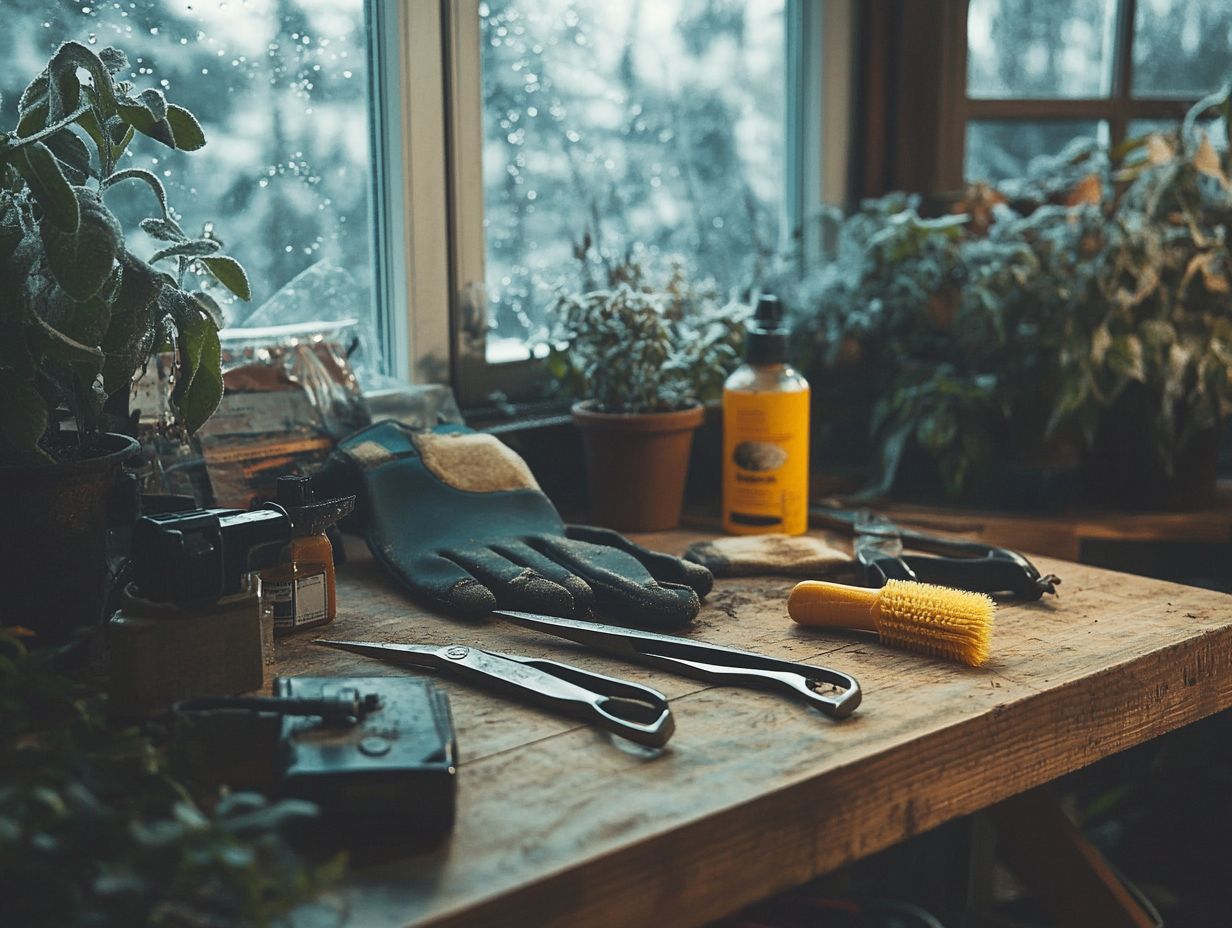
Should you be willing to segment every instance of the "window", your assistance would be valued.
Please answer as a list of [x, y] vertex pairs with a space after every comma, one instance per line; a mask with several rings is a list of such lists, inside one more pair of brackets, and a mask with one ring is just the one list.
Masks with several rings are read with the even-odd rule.
[[694, 273], [714, 278], [722, 288], [748, 288], [780, 247], [786, 140], [783, 0], [733, 0], [706, 3], [666, 0], [652, 4], [530, 0], [488, 0], [479, 4], [482, 50], [484, 231], [489, 325], [485, 356], [492, 362], [524, 356], [547, 336], [546, 308], [554, 284], [575, 271], [575, 249], [586, 239], [612, 254], [640, 243], [653, 255], [686, 254]]
[[[681, 253], [694, 271], [733, 291], [755, 287], [759, 274], [822, 203], [820, 54], [801, 55], [801, 47], [817, 51], [828, 27], [837, 46], [850, 45], [850, 20], [819, 15], [822, 5], [798, 0], [667, 0], [616, 4], [591, 0], [455, 0], [447, 5], [452, 96], [450, 160], [453, 216], [451, 270], [455, 299], [454, 382], [465, 406], [544, 395], [544, 372], [534, 356], [550, 329], [546, 310], [556, 284], [576, 276], [575, 247], [587, 238], [615, 255], [639, 243], [654, 257]], [[846, 116], [829, 115], [841, 127]]]
[[[316, 275], [297, 290], [314, 298], [303, 318], [360, 318], [378, 333], [387, 371], [408, 380], [451, 383], [466, 406], [490, 403], [502, 394], [518, 401], [544, 395], [545, 371], [534, 356], [547, 331], [546, 309], [554, 285], [574, 270], [573, 246], [586, 235], [614, 253], [641, 242], [654, 255], [683, 254], [695, 271], [732, 290], [753, 287], [769, 259], [794, 241], [816, 237], [820, 205], [842, 198], [843, 157], [821, 161], [821, 149], [842, 153], [846, 134], [852, 0], [633, 0], [627, 4], [595, 0], [73, 0], [6, 0], [0, 52], [9, 64], [0, 75], [3, 114], [10, 123], [22, 88], [67, 37], [126, 50], [137, 86], [158, 86], [201, 118], [209, 144], [188, 156], [144, 144], [125, 157], [160, 173], [187, 228], [212, 223], [252, 277], [254, 301], [225, 305], [231, 326], [292, 321], [262, 304], [302, 272]], [[140, 206], [123, 219], [134, 252], [148, 255], [157, 248], [137, 228]]]
[[[62, 40], [76, 39], [100, 49], [111, 44], [127, 52], [137, 88], [156, 87], [195, 113], [205, 129], [207, 147], [188, 155], [143, 139], [125, 152], [126, 165], [149, 168], [161, 178], [186, 229], [199, 231], [216, 222], [217, 234], [248, 269], [254, 298], [247, 305], [217, 289], [229, 326], [258, 325], [354, 317], [374, 325], [371, 181], [368, 106], [368, 38], [364, 0], [101, 0], [62, 4], [36, 0], [5, 0], [4, 28], [0, 30], [0, 55], [7, 64], [0, 72], [4, 124], [13, 125], [19, 94]], [[128, 245], [138, 256], [148, 256], [160, 247], [136, 225], [149, 211], [139, 195], [109, 199], [124, 224]], [[264, 302], [296, 276], [316, 267], [309, 291], [317, 302], [296, 301], [292, 317]]]
[[1058, 153], [1070, 139], [1080, 136], [1096, 137], [1115, 146], [1123, 139], [1178, 121], [1191, 104], [1232, 77], [1232, 6], [1224, 0], [971, 0], [967, 13], [966, 178], [993, 181], [1022, 174], [1033, 156]]

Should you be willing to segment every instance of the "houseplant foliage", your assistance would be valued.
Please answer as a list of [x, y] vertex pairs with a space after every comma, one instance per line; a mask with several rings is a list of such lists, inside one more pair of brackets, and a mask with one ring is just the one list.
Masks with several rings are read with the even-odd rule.
[[[200, 125], [188, 110], [167, 101], [159, 89], [138, 90], [119, 75], [130, 67], [123, 52], [109, 47], [98, 53], [78, 42], [65, 42], [20, 96], [18, 125], [0, 138], [0, 317], [0, 464], [50, 462], [64, 447], [53, 440], [63, 409], [76, 420], [80, 441], [122, 422], [131, 382], [155, 351], [169, 347], [176, 352], [177, 374], [172, 400], [182, 426], [191, 433], [216, 409], [222, 390], [217, 331], [222, 322], [219, 306], [209, 294], [186, 283], [190, 275], [211, 278], [244, 300], [250, 296], [247, 278], [237, 260], [222, 253], [220, 241], [211, 236], [192, 238], [181, 228], [161, 182], [150, 170], [119, 165], [135, 135], [144, 135], [169, 148], [192, 152], [206, 144]], [[166, 245], [144, 260], [127, 249], [122, 227], [106, 202], [117, 190], [142, 185], [154, 210], [140, 228]]]
[[265, 925], [336, 878], [345, 862], [341, 857], [316, 867], [290, 847], [283, 830], [316, 814], [315, 806], [297, 801], [271, 803], [255, 793], [191, 792], [175, 769], [184, 765], [174, 748], [159, 744], [134, 728], [118, 728], [106, 718], [103, 698], [57, 669], [58, 649], [27, 652], [19, 639], [0, 629], [0, 801], [0, 885], [6, 924], [117, 926]]
[[575, 250], [583, 271], [578, 290], [560, 289], [553, 307], [555, 323], [549, 366], [566, 390], [585, 400], [573, 406], [573, 419], [582, 431], [593, 516], [604, 525], [630, 532], [669, 529], [679, 523], [693, 433], [705, 418], [701, 402], [719, 397], [725, 377], [738, 362], [745, 307], [721, 304], [712, 285], [692, 283], [679, 259], [671, 262], [666, 274], [655, 274], [640, 250], [610, 259], [586, 240]]
[[834, 259], [804, 275], [791, 294], [806, 337], [806, 363], [822, 390], [821, 426], [841, 430], [844, 414], [852, 425], [847, 436], [866, 431], [879, 474], [870, 489], [886, 493], [901, 475], [903, 461], [931, 468], [937, 486], [949, 497], [994, 499], [1017, 464], [1066, 465], [1103, 440], [1116, 420], [1129, 418], [1139, 456], [1153, 461], [1161, 475], [1171, 474], [1203, 436], [1210, 437], [1232, 401], [1232, 267], [1228, 245], [1232, 219], [1232, 164], [1226, 148], [1221, 155], [1198, 118], [1230, 109], [1227, 89], [1200, 101], [1176, 131], [1130, 140], [1114, 151], [1080, 140], [1053, 158], [1036, 159], [1028, 176], [993, 186], [977, 185], [962, 193], [950, 214], [924, 218], [918, 199], [897, 194], [864, 203], [855, 215], [838, 221]]
[[683, 259], [670, 259], [666, 273], [658, 273], [649, 265], [646, 254], [638, 248], [614, 259], [598, 250], [586, 238], [575, 250], [581, 267], [580, 286], [560, 288], [551, 309], [554, 322], [549, 368], [568, 394], [590, 400], [597, 411], [614, 414], [668, 412], [719, 397], [725, 377], [739, 362], [746, 307], [721, 301], [713, 283], [690, 281]]

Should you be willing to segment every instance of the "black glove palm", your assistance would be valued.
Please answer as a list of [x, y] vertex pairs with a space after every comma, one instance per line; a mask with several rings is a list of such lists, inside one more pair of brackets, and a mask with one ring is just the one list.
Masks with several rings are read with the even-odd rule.
[[375, 557], [413, 594], [438, 607], [463, 616], [482, 616], [499, 607], [567, 616], [587, 616], [592, 609], [617, 623], [662, 627], [676, 627], [692, 621], [700, 607], [699, 598], [711, 590], [712, 576], [704, 567], [645, 549], [611, 530], [565, 525], [538, 487], [524, 462], [495, 438], [452, 425], [418, 433], [392, 422], [381, 422], [346, 439], [317, 480], [332, 492], [348, 485], [359, 493], [366, 538]]

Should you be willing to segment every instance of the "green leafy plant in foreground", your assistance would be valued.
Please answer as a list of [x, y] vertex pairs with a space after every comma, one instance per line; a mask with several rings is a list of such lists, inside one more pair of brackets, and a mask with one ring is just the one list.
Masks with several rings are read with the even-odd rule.
[[[49, 462], [62, 409], [74, 418], [83, 444], [99, 429], [121, 425], [133, 377], [143, 370], [152, 353], [169, 347], [176, 351], [177, 375], [172, 401], [181, 425], [191, 433], [215, 410], [222, 393], [218, 334], [223, 319], [217, 302], [203, 289], [191, 289], [185, 281], [190, 274], [216, 281], [243, 300], [251, 297], [245, 270], [212, 235], [192, 239], [179, 224], [160, 180], [149, 170], [118, 165], [137, 133], [175, 150], [194, 151], [206, 144], [201, 128], [189, 110], [167, 101], [160, 89], [137, 90], [119, 75], [130, 67], [123, 52], [109, 47], [98, 53], [78, 42], [65, 42], [20, 96], [17, 128], [0, 135], [0, 463]], [[120, 189], [127, 195], [134, 184], [145, 187], [155, 211], [140, 227], [165, 245], [144, 261], [126, 247], [122, 226], [105, 202]]]
[[597, 411], [611, 413], [646, 413], [671, 411], [719, 397], [725, 376], [738, 364], [747, 307], [721, 303], [713, 284], [690, 282], [682, 260], [671, 260], [667, 274], [660, 275], [648, 268], [646, 256], [637, 249], [614, 261], [599, 253], [587, 239], [575, 252], [582, 266], [581, 287], [559, 289], [552, 310], [554, 321], [548, 367], [569, 394], [592, 401]]
[[296, 801], [272, 803], [254, 793], [223, 794], [204, 804], [171, 775], [169, 754], [136, 729], [115, 728], [104, 716], [102, 698], [55, 669], [58, 654], [50, 648], [28, 653], [12, 634], [0, 629], [0, 832], [0, 896], [5, 924], [67, 928], [130, 928], [141, 925], [181, 928], [266, 925], [334, 880], [345, 863], [341, 857], [316, 867], [293, 850], [284, 837], [285, 827], [317, 814], [313, 805]]

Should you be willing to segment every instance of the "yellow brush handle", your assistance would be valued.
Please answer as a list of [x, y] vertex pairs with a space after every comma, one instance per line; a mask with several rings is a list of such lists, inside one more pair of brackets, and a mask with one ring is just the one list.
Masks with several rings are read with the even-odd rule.
[[789, 615], [796, 623], [809, 626], [837, 627], [873, 631], [877, 631], [877, 621], [880, 614], [878, 601], [882, 591], [823, 581], [804, 581], [796, 585], [789, 595], [788, 606]]

